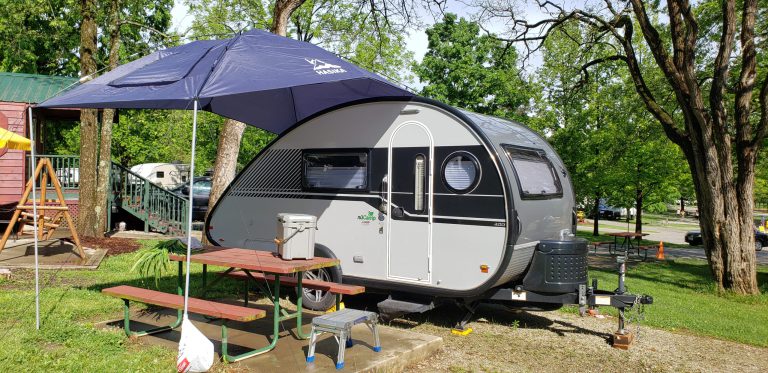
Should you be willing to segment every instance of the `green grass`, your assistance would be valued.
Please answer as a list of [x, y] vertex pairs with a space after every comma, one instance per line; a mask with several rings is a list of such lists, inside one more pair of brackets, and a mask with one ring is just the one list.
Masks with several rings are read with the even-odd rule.
[[[685, 332], [764, 347], [768, 347], [768, 267], [760, 266], [758, 270], [758, 282], [761, 286], [762, 295], [752, 296], [740, 296], [730, 293], [718, 294], [706, 262], [697, 260], [678, 260], [673, 261], [641, 263], [628, 269], [626, 284], [629, 292], [635, 294], [647, 294], [653, 296], [654, 304], [645, 307], [645, 319], [641, 324], [669, 330]], [[599, 279], [599, 288], [613, 290], [617, 285], [617, 272], [590, 267], [590, 277]], [[600, 312], [615, 315], [615, 309], [602, 307]], [[575, 312], [574, 308], [568, 308], [567, 312]]]
[[[93, 328], [95, 323], [122, 317], [122, 300], [102, 295], [100, 289], [121, 284], [154, 288], [154, 280], [142, 281], [137, 274], [130, 271], [135, 259], [135, 254], [130, 253], [104, 259], [98, 270], [81, 270], [41, 271], [41, 320], [42, 326], [39, 331], [35, 330], [34, 284], [32, 271], [13, 270], [13, 280], [0, 280], [0, 336], [3, 346], [0, 350], [0, 371], [113, 372], [151, 372], [172, 371], [175, 366], [176, 350], [134, 342], [126, 338], [122, 330], [106, 330]], [[159, 282], [159, 291], [176, 292], [176, 266], [172, 271]], [[222, 283], [209, 295], [214, 297], [226, 293], [235, 294], [235, 283]], [[193, 265], [192, 289], [201, 287], [200, 266]], [[145, 245], [155, 244], [149, 240]]]
[[[45, 287], [41, 298], [42, 328], [39, 332], [34, 329], [34, 286], [30, 271], [14, 271], [14, 280], [0, 280], [0, 340], [4, 341], [0, 353], [0, 366], [2, 371], [42, 371], [91, 372], [120, 371], [147, 372], [172, 371], [175, 362], [176, 350], [134, 342], [125, 337], [121, 330], [95, 329], [94, 323], [122, 317], [122, 301], [99, 293], [102, 288], [122, 284], [154, 288], [154, 280], [143, 281], [130, 269], [135, 260], [135, 253], [105, 258], [97, 271], [41, 271], [42, 283]], [[710, 278], [707, 264], [699, 261], [645, 262], [629, 269], [627, 284], [630, 292], [653, 295], [655, 303], [646, 307], [646, 318], [643, 325], [703, 335], [760, 346], [768, 345], [768, 267], [759, 267], [759, 278], [763, 295], [746, 297], [729, 294], [718, 295]], [[616, 272], [591, 268], [590, 275], [599, 280], [601, 289], [614, 289], [616, 285]], [[222, 282], [209, 295], [213, 297], [235, 294], [240, 287], [235, 282]], [[159, 281], [160, 290], [174, 293], [176, 284], [175, 270]], [[201, 287], [200, 266], [193, 266], [192, 289]], [[603, 306], [602, 312], [613, 313], [612, 309]]]

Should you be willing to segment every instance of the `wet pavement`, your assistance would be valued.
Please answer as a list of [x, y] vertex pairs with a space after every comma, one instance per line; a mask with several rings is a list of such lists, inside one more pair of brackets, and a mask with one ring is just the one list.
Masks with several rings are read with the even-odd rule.
[[[372, 332], [363, 324], [354, 327], [352, 333], [355, 345], [345, 350], [345, 367], [342, 371], [351, 372], [384, 371], [401, 371], [407, 366], [428, 357], [441, 348], [443, 341], [441, 337], [379, 325], [379, 330], [382, 349], [379, 353], [372, 351], [373, 337]], [[308, 340], [298, 340], [295, 335], [295, 320], [289, 320], [281, 323], [279, 338], [275, 349], [261, 355], [226, 365], [234, 371], [275, 372], [295, 372], [299, 371], [320, 372], [336, 372], [335, 363], [338, 346], [332, 335], [325, 334], [319, 338], [316, 347], [315, 361], [311, 364], [306, 363]], [[229, 332], [229, 354], [240, 354], [269, 344], [268, 338], [272, 333], [272, 306], [252, 303], [250, 307], [261, 308], [267, 311], [267, 317], [248, 323], [228, 322]], [[176, 319], [176, 310], [161, 309], [153, 312], [144, 311], [132, 312], [131, 330], [145, 330], [155, 326], [168, 325]], [[223, 365], [219, 358], [221, 334], [220, 321], [210, 321], [200, 315], [189, 315], [195, 326], [213, 342], [217, 358], [214, 368]], [[180, 336], [180, 329], [139, 338], [142, 343], [155, 344], [177, 349]], [[318, 314], [305, 311], [304, 328], [305, 335], [309, 333], [311, 318]], [[100, 327], [114, 327], [122, 329], [123, 320], [121, 319], [97, 325]], [[228, 303], [242, 305], [242, 302], [222, 301]]]

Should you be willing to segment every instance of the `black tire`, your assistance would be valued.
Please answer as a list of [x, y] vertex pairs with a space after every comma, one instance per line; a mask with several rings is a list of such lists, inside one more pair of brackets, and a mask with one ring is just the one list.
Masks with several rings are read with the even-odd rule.
[[763, 247], [763, 243], [758, 239], [756, 239], [755, 242], [756, 251], [762, 251]]
[[[327, 292], [304, 288], [302, 296], [302, 304], [304, 308], [315, 311], [326, 311], [335, 305], [335, 295]], [[342, 274], [340, 269], [337, 265], [336, 267], [324, 268], [304, 273], [304, 279], [315, 279], [334, 282], [341, 283]], [[315, 255], [319, 257], [329, 257], [330, 255], [316, 249]], [[298, 291], [297, 289], [296, 293], [292, 293], [292, 297], [295, 301]]]

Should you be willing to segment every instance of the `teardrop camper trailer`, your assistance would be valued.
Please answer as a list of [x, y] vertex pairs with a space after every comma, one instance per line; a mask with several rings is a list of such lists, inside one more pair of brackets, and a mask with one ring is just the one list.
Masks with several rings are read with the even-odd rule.
[[[588, 305], [595, 292], [587, 287], [587, 242], [575, 237], [574, 193], [569, 175], [561, 159], [547, 142], [530, 129], [515, 122], [465, 111], [422, 98], [408, 100], [384, 99], [357, 102], [327, 110], [295, 125], [266, 148], [236, 177], [210, 214], [205, 226], [209, 241], [222, 246], [265, 249], [274, 247], [276, 214], [286, 212], [317, 215], [316, 255], [340, 258], [341, 267], [315, 274], [329, 280], [364, 285], [369, 289], [389, 293], [391, 297], [379, 305], [381, 311], [392, 314], [427, 310], [446, 300], [457, 301], [468, 309], [479, 300], [501, 301], [511, 306], [550, 309], [566, 304]], [[304, 306], [317, 309], [329, 308], [334, 298], [313, 291], [304, 295]]]

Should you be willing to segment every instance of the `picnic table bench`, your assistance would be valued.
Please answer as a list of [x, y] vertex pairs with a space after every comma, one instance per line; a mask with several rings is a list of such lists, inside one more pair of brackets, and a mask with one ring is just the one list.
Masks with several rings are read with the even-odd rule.
[[594, 242], [589, 242], [591, 243], [589, 244], [593, 246], [593, 251], [596, 255], [597, 249], [598, 247], [604, 245], [609, 245], [609, 251], [611, 250], [610, 247], [610, 245], [614, 243], [613, 241], [596, 241]]
[[[357, 295], [365, 292], [365, 286], [343, 284], [332, 282], [310, 279], [303, 279], [302, 284], [304, 288], [306, 288], [328, 292], [334, 294], [336, 298], [336, 310], [340, 310], [341, 295]], [[248, 305], [248, 300], [249, 280], [263, 281], [273, 283], [275, 282], [275, 276], [262, 273], [252, 273], [250, 277], [245, 271], [233, 271], [227, 273], [223, 271], [220, 275], [240, 280], [245, 280], [246, 282], [244, 301], [246, 306]], [[296, 287], [298, 283], [296, 277], [286, 276], [280, 276], [279, 282], [285, 286]]]
[[[136, 337], [158, 333], [171, 330], [179, 326], [182, 320], [181, 310], [175, 322], [168, 326], [159, 327], [139, 332], [131, 332], [130, 327], [130, 301], [134, 301], [169, 308], [180, 310], [184, 309], [184, 296], [124, 285], [102, 289], [103, 294], [123, 299], [124, 303], [124, 330], [126, 335], [130, 337]], [[190, 297], [188, 307], [189, 312], [221, 319], [221, 345], [222, 355], [226, 360], [228, 347], [228, 335], [227, 320], [247, 322], [266, 317], [266, 311], [262, 310], [227, 304]]]

